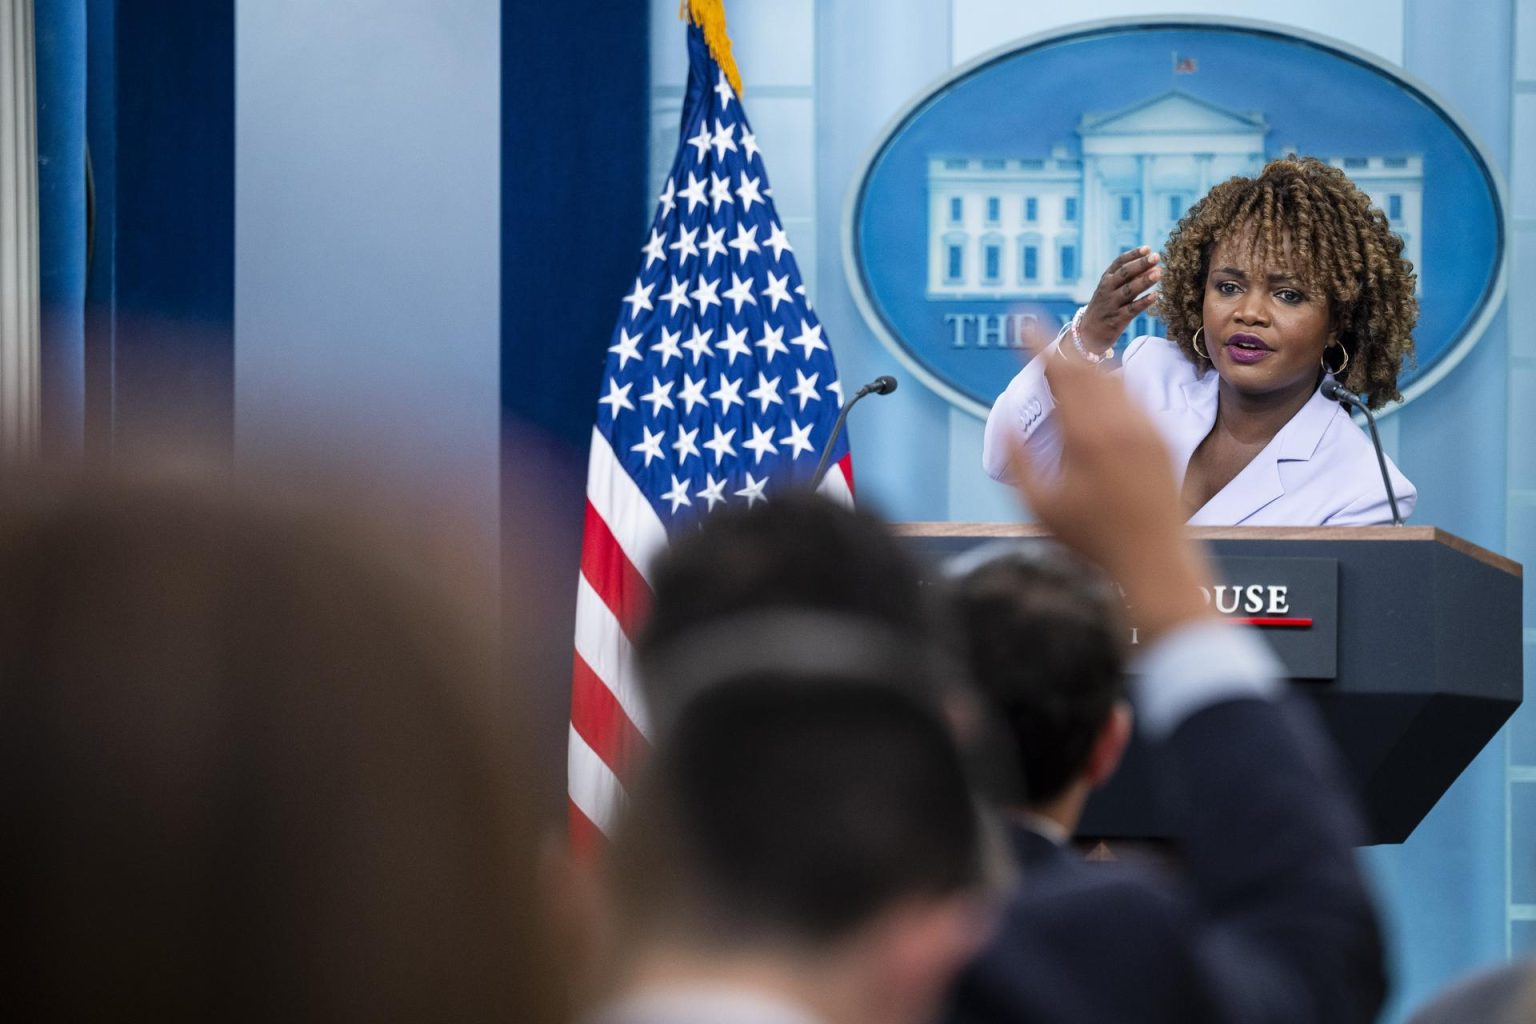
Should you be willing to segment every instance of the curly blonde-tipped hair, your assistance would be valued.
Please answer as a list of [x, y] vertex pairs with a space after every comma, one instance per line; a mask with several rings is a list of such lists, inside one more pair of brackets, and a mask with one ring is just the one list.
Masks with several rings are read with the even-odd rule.
[[1235, 177], [1219, 184], [1190, 208], [1168, 239], [1158, 311], [1171, 337], [1197, 366], [1209, 365], [1191, 343], [1201, 323], [1209, 259], [1217, 243], [1246, 233], [1260, 259], [1269, 264], [1283, 263], [1288, 242], [1291, 273], [1327, 295], [1349, 363], [1340, 380], [1346, 387], [1364, 395], [1373, 409], [1401, 397], [1397, 384], [1400, 368], [1413, 352], [1412, 330], [1418, 318], [1414, 266], [1402, 257], [1403, 241], [1390, 229], [1387, 219], [1342, 171], [1311, 157], [1292, 156], [1271, 161], [1256, 178]]

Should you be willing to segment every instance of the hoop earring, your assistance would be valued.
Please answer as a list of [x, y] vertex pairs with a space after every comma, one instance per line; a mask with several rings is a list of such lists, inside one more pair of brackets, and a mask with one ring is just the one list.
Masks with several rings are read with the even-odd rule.
[[[1350, 356], [1347, 350], [1340, 343], [1326, 348], [1320, 360], [1323, 369], [1334, 376], [1337, 377], [1343, 374], [1350, 362]], [[1327, 353], [1331, 348], [1336, 348], [1343, 353], [1343, 361], [1336, 369], [1329, 366], [1327, 362]]]
[[1201, 349], [1198, 343], [1203, 332], [1203, 325], [1195, 331], [1191, 341], [1191, 346], [1199, 357], [1207, 362], [1213, 362], [1207, 352]]

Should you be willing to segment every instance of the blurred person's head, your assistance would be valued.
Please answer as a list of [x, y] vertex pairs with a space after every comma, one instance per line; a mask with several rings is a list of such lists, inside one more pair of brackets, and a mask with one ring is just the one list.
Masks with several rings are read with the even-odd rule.
[[636, 646], [646, 699], [655, 719], [664, 725], [697, 690], [727, 677], [763, 669], [778, 673], [883, 676], [892, 683], [950, 703], [967, 689], [945, 610], [924, 587], [918, 565], [877, 516], [842, 506], [808, 492], [787, 492], [760, 506], [725, 509], [704, 519], [697, 530], [681, 537], [656, 560], [650, 575], [655, 597]]
[[360, 544], [352, 525], [325, 516], [278, 512], [201, 484], [13, 482], [0, 495], [0, 863], [7, 929], [21, 939], [0, 988], [0, 1003], [20, 1019], [548, 1020], [558, 1018], [535, 899], [533, 822], [512, 740], [519, 724], [497, 707], [496, 644], [416, 578]]
[[621, 947], [627, 951], [619, 986], [633, 991], [688, 982], [754, 986], [804, 1003], [830, 1022], [924, 1020], [952, 975], [985, 937], [979, 901], [980, 860], [978, 826], [959, 755], [944, 723], [920, 697], [878, 680], [778, 676], [762, 671], [700, 692], [683, 708], [648, 765], [620, 827], [611, 858]]
[[973, 680], [984, 702], [1004, 721], [1023, 774], [1015, 803], [1055, 819], [1069, 831], [1075, 828], [1088, 793], [1111, 779], [1130, 738], [1131, 726], [1123, 675], [1127, 635], [1121, 599], [1098, 571], [1061, 550], [1011, 549], [997, 554], [964, 574], [955, 584], [955, 601]]
[[920, 1019], [983, 936], [980, 916], [981, 842], [975, 808], [949, 718], [970, 694], [949, 633], [914, 561], [879, 519], [806, 493], [787, 493], [762, 506], [722, 511], [676, 541], [651, 568], [654, 602], [636, 646], [657, 745], [626, 810], [609, 860], [618, 922], [618, 987], [622, 993], [684, 979], [761, 987], [798, 1000], [833, 1021]]

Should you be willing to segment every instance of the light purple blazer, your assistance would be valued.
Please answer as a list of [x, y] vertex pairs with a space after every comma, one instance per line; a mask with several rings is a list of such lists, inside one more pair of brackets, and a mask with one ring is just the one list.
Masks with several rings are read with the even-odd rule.
[[[1391, 523], [1391, 512], [1372, 444], [1342, 406], [1316, 393], [1247, 466], [1188, 520], [1191, 525], [1253, 525], [1257, 526], [1366, 525]], [[1181, 483], [1191, 455], [1216, 423], [1218, 376], [1212, 369], [1203, 373], [1170, 340], [1142, 335], [1129, 344], [1120, 362], [1125, 387], [1152, 415], [1171, 453], [1176, 479]], [[1009, 434], [1024, 440], [1026, 452], [1043, 468], [1053, 472], [1060, 459], [1060, 436], [1051, 412], [1056, 406], [1043, 373], [1046, 359], [1057, 358], [1053, 344], [1018, 373], [992, 407], [985, 428], [982, 465], [995, 480], [1006, 478]], [[1415, 507], [1417, 491], [1389, 459], [1388, 466], [1401, 516], [1406, 519]]]

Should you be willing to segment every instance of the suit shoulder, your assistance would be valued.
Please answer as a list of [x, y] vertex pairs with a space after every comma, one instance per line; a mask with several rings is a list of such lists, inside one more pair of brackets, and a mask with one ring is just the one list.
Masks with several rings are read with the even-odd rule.
[[[1366, 433], [1341, 407], [1323, 433], [1312, 459], [1313, 471], [1326, 473], [1334, 490], [1334, 499], [1342, 513], [1358, 506], [1386, 516], [1385, 498], [1375, 448]], [[1416, 502], [1417, 490], [1389, 456], [1387, 465], [1395, 493], [1406, 516]]]
[[1136, 365], [1141, 372], [1184, 373], [1191, 378], [1199, 375], [1196, 365], [1175, 342], [1169, 339], [1151, 335], [1143, 335], [1135, 338], [1128, 344], [1121, 357], [1121, 364], [1127, 367]]
[[1184, 353], [1174, 341], [1156, 336], [1140, 336], [1129, 344], [1121, 358], [1123, 378], [1128, 390], [1153, 408], [1161, 408], [1178, 402], [1177, 395], [1202, 377], [1202, 372]]

